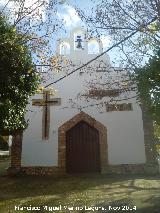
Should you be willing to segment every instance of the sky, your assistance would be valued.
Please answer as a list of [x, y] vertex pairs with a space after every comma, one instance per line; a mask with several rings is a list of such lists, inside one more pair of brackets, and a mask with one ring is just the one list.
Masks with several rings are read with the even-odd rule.
[[[86, 23], [83, 23], [77, 13], [76, 14], [75, 6], [81, 9], [87, 14], [89, 14], [90, 8], [94, 7], [93, 6], [93, 4], [91, 0], [81, 0], [83, 1], [77, 0], [70, 0], [66, 1], [65, 2], [62, 6], [63, 10], [63, 11], [59, 13], [59, 14], [62, 18], [63, 16], [66, 23], [67, 33], [71, 29], [77, 26], [82, 26], [86, 27], [85, 24]], [[101, 38], [103, 45], [104, 50], [106, 50], [110, 43], [110, 39], [109, 37], [104, 35]]]
[[[77, 13], [76, 14], [75, 6], [81, 9], [88, 14], [89, 14], [89, 12], [94, 5], [92, 0], [57, 0], [59, 3], [57, 9], [57, 16], [61, 21], [62, 19], [65, 27], [65, 30], [58, 31], [54, 36], [53, 38], [54, 41], [60, 39], [58, 38], [68, 37], [71, 30], [76, 27], [83, 26], [85, 27], [85, 25], [81, 20]], [[104, 50], [106, 50], [110, 45], [111, 47], [111, 42], [110, 38], [106, 35], [105, 35], [101, 37], [101, 38], [103, 45]], [[26, 0], [25, 6], [28, 7], [34, 4], [38, 0]], [[12, 1], [11, 1], [7, 6], [5, 10], [7, 13], [7, 7], [10, 8], [12, 8], [13, 11], [16, 10]], [[7, 0], [0, 0], [0, 7], [2, 7], [6, 4]], [[45, 23], [45, 15], [43, 11], [43, 10], [38, 11], [42, 14]], [[109, 54], [111, 58], [113, 56], [116, 54], [111, 52], [112, 53]], [[53, 49], [55, 49], [55, 44], [52, 43]], [[44, 0], [47, 2], [50, 0]], [[34, 20], [31, 21], [34, 23]], [[11, 16], [9, 12], [8, 15], [10, 15]]]
[[[85, 23], [82, 22], [80, 18], [76, 12], [75, 8], [74, 7], [76, 6], [83, 10], [88, 14], [88, 11], [90, 11], [89, 7], [90, 9], [93, 6], [91, 1], [89, 0], [67, 0], [62, 0], [63, 4], [60, 5], [60, 10], [59, 8], [58, 16], [63, 19], [66, 27], [66, 31], [68, 35], [69, 31], [75, 27], [80, 26], [84, 26], [85, 28]], [[109, 37], [104, 35], [104, 36], [101, 37], [102, 43], [103, 41], [104, 50], [108, 47], [110, 43], [110, 39]]]

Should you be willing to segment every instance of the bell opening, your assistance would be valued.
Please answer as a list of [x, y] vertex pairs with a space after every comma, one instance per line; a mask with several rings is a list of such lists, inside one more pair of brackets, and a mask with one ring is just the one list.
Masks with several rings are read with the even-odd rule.
[[78, 33], [77, 32], [74, 36], [74, 49], [80, 51], [80, 50], [84, 50], [84, 37], [83, 33], [82, 35]]

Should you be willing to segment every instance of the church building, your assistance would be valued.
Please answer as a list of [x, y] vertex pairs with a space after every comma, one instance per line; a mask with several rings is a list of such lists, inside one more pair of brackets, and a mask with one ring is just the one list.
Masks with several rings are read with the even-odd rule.
[[13, 139], [11, 157], [11, 167], [8, 171], [15, 170], [19, 173], [30, 175], [44, 175], [61, 174], [88, 173], [125, 174], [154, 174], [158, 173], [158, 166], [155, 153], [152, 122], [149, 117], [145, 112], [145, 108], [137, 102], [137, 86], [130, 83], [129, 72], [121, 67], [113, 67], [107, 53], [103, 54], [103, 46], [100, 38], [89, 38], [86, 31], [82, 28], [75, 28], [70, 34], [68, 38], [61, 39], [57, 41], [57, 54], [52, 58], [54, 78], [48, 80], [44, 85], [48, 85], [55, 80], [54, 86], [57, 91], [53, 94], [48, 87], [44, 88], [33, 97], [30, 98], [26, 118], [29, 123], [28, 128], [21, 134], [14, 135]]

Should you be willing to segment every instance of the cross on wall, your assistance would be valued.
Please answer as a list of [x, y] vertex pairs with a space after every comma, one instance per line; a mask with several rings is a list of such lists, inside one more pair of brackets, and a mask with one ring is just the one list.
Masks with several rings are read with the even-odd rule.
[[55, 98], [51, 99], [50, 96], [50, 92], [48, 91], [44, 91], [43, 94], [43, 99], [33, 99], [32, 101], [32, 105], [35, 106], [43, 106], [43, 110], [42, 123], [42, 139], [44, 140], [48, 140], [49, 138], [50, 121], [50, 106], [57, 106], [61, 105], [61, 98]]

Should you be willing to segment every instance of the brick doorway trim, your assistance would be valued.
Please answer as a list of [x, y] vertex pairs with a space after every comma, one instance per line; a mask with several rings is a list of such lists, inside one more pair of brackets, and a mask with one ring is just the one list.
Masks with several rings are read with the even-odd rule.
[[78, 123], [81, 121], [85, 121], [87, 123], [92, 127], [98, 130], [99, 132], [99, 137], [100, 155], [100, 161], [101, 173], [104, 173], [106, 170], [107, 165], [108, 167], [108, 154], [107, 135], [107, 129], [104, 125], [97, 121], [93, 118], [87, 114], [83, 112], [80, 112], [80, 113], [76, 115], [68, 121], [63, 124], [63, 125], [59, 127], [58, 132], [58, 166], [61, 171], [65, 173], [66, 173], [66, 132], [73, 127]]

